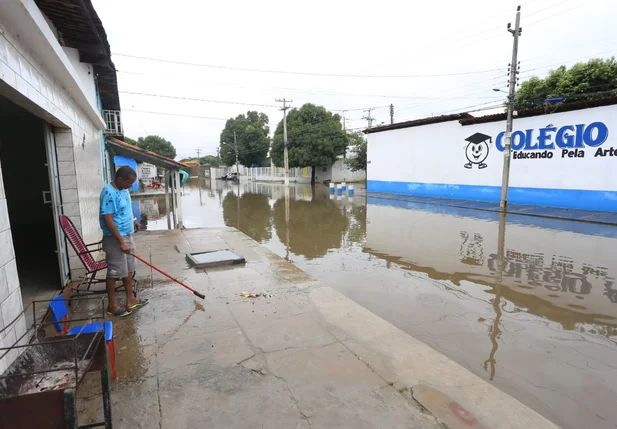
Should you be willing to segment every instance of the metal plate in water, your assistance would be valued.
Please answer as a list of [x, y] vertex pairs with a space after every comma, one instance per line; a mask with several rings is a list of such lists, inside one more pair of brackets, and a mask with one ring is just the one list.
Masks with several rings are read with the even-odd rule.
[[186, 254], [186, 259], [189, 264], [195, 268], [200, 269], [226, 265], [240, 264], [245, 262], [246, 259], [229, 250], [219, 250], [221, 251], [202, 252]]

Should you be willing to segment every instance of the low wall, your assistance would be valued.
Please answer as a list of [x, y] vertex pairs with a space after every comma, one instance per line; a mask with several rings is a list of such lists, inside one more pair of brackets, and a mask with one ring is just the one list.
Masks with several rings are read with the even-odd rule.
[[[239, 167], [240, 181], [244, 180], [266, 182], [284, 182], [284, 169], [280, 167], [257, 167], [253, 168]], [[297, 183], [310, 183], [311, 179], [311, 170], [310, 166], [305, 168], [291, 168], [289, 172], [289, 181]], [[220, 178], [229, 172], [236, 172], [236, 167], [225, 167], [221, 168], [211, 168], [211, 174], [213, 178]]]
[[[509, 202], [514, 203], [600, 211], [617, 212], [617, 176], [614, 172], [617, 161], [617, 138], [611, 134], [611, 127], [617, 123], [617, 106], [613, 105], [525, 118], [515, 119], [512, 140], [512, 154], [510, 176]], [[463, 126], [455, 121], [369, 133], [368, 138], [368, 162], [367, 191], [498, 202], [500, 198], [504, 153], [505, 121]]]

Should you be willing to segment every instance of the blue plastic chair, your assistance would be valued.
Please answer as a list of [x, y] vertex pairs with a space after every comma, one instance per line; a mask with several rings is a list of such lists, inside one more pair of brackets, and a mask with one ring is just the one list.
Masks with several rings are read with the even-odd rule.
[[52, 321], [58, 335], [62, 335], [75, 336], [79, 334], [89, 334], [103, 331], [106, 343], [108, 347], [112, 369], [112, 378], [116, 379], [115, 354], [115, 349], [113, 333], [113, 325], [111, 321], [97, 322], [76, 326], [68, 330], [68, 310], [62, 295], [58, 295], [50, 301], [50, 307], [52, 311]]

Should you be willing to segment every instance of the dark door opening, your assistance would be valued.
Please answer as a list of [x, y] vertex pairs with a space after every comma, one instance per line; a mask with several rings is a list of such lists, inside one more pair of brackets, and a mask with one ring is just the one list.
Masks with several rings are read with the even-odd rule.
[[37, 293], [53, 291], [61, 287], [53, 209], [51, 204], [49, 172], [47, 162], [45, 135], [45, 122], [0, 95], [0, 159], [12, 236], [21, 288], [24, 301], [30, 301]]

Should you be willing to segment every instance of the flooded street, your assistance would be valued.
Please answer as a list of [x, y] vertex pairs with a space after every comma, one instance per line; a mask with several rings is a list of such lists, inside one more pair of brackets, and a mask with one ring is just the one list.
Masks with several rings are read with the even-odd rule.
[[[331, 287], [495, 385], [564, 428], [617, 428], [617, 259], [617, 227], [515, 215], [502, 219], [498, 213], [414, 203], [386, 198], [366, 197], [357, 185], [355, 198], [330, 196], [326, 186], [292, 185], [287, 205], [282, 184], [243, 183], [239, 185], [218, 181], [207, 181], [200, 186], [191, 179], [182, 198], [185, 228], [232, 225]], [[146, 230], [167, 229], [164, 198], [133, 201]]]

